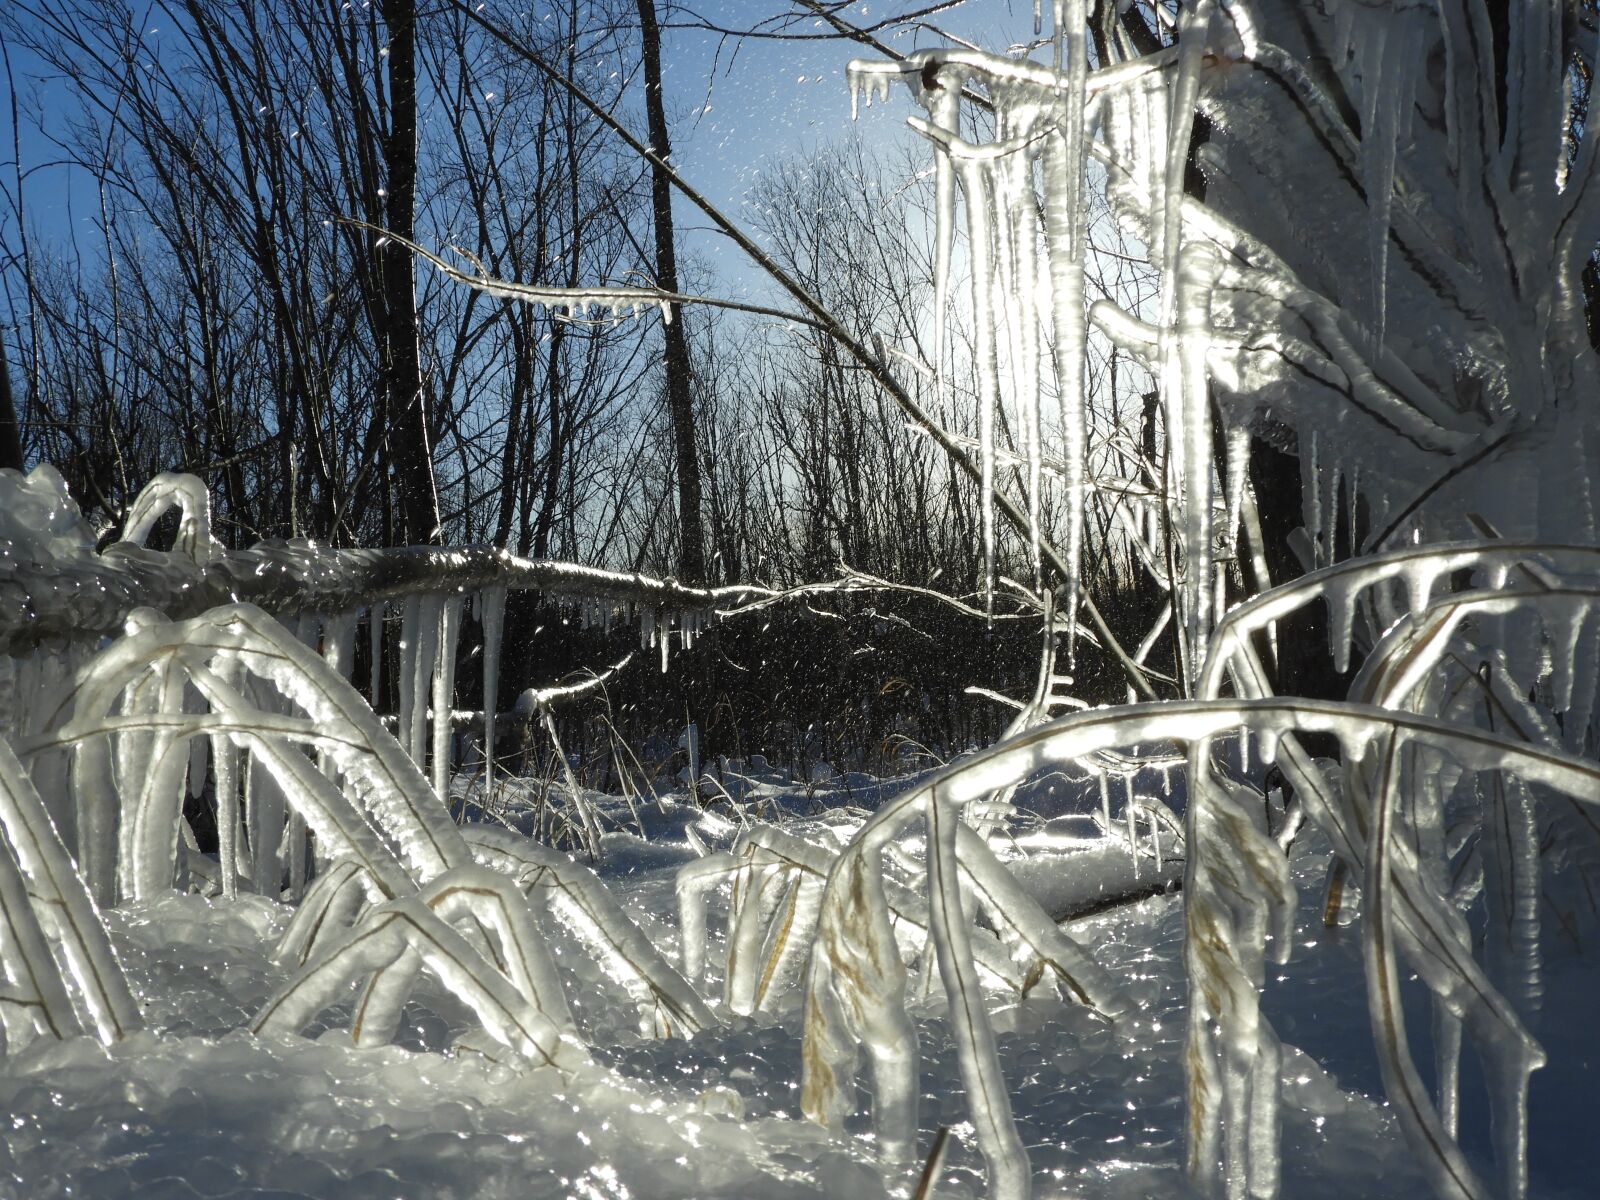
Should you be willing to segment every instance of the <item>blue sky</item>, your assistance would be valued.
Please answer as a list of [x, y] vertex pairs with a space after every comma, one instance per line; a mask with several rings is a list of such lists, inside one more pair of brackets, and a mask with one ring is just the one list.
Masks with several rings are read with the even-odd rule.
[[[865, 47], [842, 41], [745, 40], [738, 48], [720, 40], [713, 35], [679, 28], [671, 32], [663, 78], [670, 108], [678, 113], [674, 142], [675, 161], [686, 177], [736, 220], [744, 197], [761, 174], [784, 159], [809, 152], [850, 133], [850, 106], [845, 67], [852, 58], [871, 55]], [[934, 19], [955, 35], [992, 49], [1031, 33], [1032, 0], [970, 0]], [[679, 206], [688, 249], [714, 267], [726, 288], [739, 295], [762, 285], [721, 238], [702, 233], [704, 218]], [[888, 106], [862, 110], [856, 129], [870, 147], [913, 137], [904, 120], [913, 112], [907, 92], [898, 89]], [[687, 0], [687, 7], [710, 23], [728, 27], [747, 26], [774, 5], [747, 0]], [[843, 18], [866, 26], [891, 12], [923, 7], [921, 3], [886, 4], [867, 0], [842, 12]], [[907, 31], [891, 41], [902, 52], [940, 43], [927, 31]]]
[[[698, 17], [714, 25], [742, 29], [783, 3], [779, 0], [688, 0], [683, 9], [665, 15], [664, 83], [673, 130], [675, 160], [686, 177], [736, 220], [751, 184], [783, 159], [810, 152], [849, 133], [850, 105], [845, 79], [847, 63], [866, 49], [844, 41], [733, 40], [683, 26]], [[29, 116], [28, 92], [47, 123], [65, 118], [75, 106], [66, 87], [42, 77], [42, 65], [19, 47], [7, 46], [24, 107], [17, 142], [24, 171], [30, 229], [63, 251], [75, 244], [88, 261], [98, 257], [98, 198], [87, 173], [56, 164], [61, 152]], [[1032, 0], [971, 0], [934, 18], [941, 27], [979, 44], [997, 48], [1031, 32]], [[679, 202], [679, 226], [686, 250], [696, 264], [714, 270], [723, 294], [746, 295], [763, 289], [764, 281], [722, 237], [707, 232], [704, 216]], [[907, 134], [908, 96], [898, 91], [887, 108], [864, 110], [857, 129], [868, 145], [888, 145]], [[0, 97], [0, 186], [9, 192], [15, 182], [10, 108]], [[892, 5], [866, 0], [841, 12], [844, 19], [870, 25], [892, 11], [921, 7], [920, 0]], [[937, 42], [929, 31], [906, 31], [893, 40], [897, 48], [908, 50]], [[14, 238], [9, 211], [0, 216], [0, 232], [11, 247]]]

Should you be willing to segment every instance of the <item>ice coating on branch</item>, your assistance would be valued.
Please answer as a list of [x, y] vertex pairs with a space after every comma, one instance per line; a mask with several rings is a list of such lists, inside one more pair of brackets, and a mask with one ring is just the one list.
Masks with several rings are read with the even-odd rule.
[[467, 830], [473, 854], [479, 860], [515, 877], [525, 891], [544, 893], [554, 914], [596, 954], [611, 978], [638, 1003], [644, 1036], [687, 1036], [716, 1024], [715, 1018], [694, 990], [648, 940], [592, 871], [555, 851], [512, 834], [477, 825]]
[[70, 494], [65, 481], [55, 467], [42, 463], [26, 474], [9, 468], [0, 469], [0, 561], [21, 558], [63, 567], [89, 557], [94, 549], [95, 538]]
[[164, 473], [152, 479], [139, 494], [126, 519], [121, 544], [142, 545], [159, 519], [175, 506], [180, 512], [179, 529], [174, 551], [202, 563], [209, 561], [222, 549], [212, 535], [209, 493], [202, 482], [193, 475]]
[[[1516, 1010], [1531, 1011], [1539, 990], [1538, 935], [1526, 917], [1538, 874], [1525, 808], [1514, 798], [1483, 836], [1500, 841], [1483, 852], [1501, 864], [1485, 873], [1502, 891], [1491, 927], [1504, 948], [1491, 953], [1489, 968], [1504, 994], [1472, 958], [1469, 932], [1459, 916], [1439, 902], [1441, 865], [1425, 858], [1426, 847], [1445, 845], [1439, 814], [1426, 808], [1449, 790], [1432, 786], [1439, 772], [1437, 756], [1424, 759], [1396, 754], [1390, 771], [1411, 770], [1388, 863], [1396, 878], [1394, 925], [1377, 940], [1398, 945], [1441, 1003], [1464, 1015], [1462, 1027], [1492, 1078], [1499, 1160], [1507, 1194], [1520, 1194], [1524, 1185], [1527, 1076], [1543, 1059]], [[1231, 674], [1247, 695], [1264, 695], [1266, 675], [1254, 648], [1242, 636], [1303, 605], [1325, 597], [1335, 611], [1352, 609], [1361, 591], [1378, 594], [1400, 579], [1412, 589], [1450, 578], [1508, 582], [1516, 571], [1529, 580], [1526, 588], [1434, 598], [1426, 610], [1415, 610], [1386, 634], [1353, 684], [1353, 694], [1387, 705], [1431, 705], [1448, 692], [1438, 666], [1466, 630], [1494, 629], [1512, 614], [1532, 609], [1554, 615], [1572, 604], [1561, 571], [1591, 572], [1594, 549], [1490, 543], [1412, 548], [1325, 569], [1236, 608], [1218, 631], [1218, 651], [1231, 650]], [[1349, 798], [1372, 786], [1377, 764], [1388, 762], [1381, 738], [1346, 736], [1347, 753], [1356, 765], [1348, 792], [1319, 777], [1292, 737], [1282, 738], [1281, 765], [1312, 818], [1334, 835], [1341, 852], [1358, 861], [1366, 845]], [[1461, 1159], [1444, 1132], [1454, 1127], [1452, 1087], [1446, 1087], [1438, 1114], [1391, 1090], [1419, 1147], [1441, 1179], [1455, 1176]], [[1501, 717], [1489, 722], [1492, 730], [1512, 725], [1548, 747], [1558, 743], [1554, 733], [1492, 651], [1482, 681], [1492, 687]], [[1391, 1003], [1374, 1007], [1374, 1026], [1391, 1088], [1410, 1089], [1414, 1076]], [[1448, 713], [1465, 739], [1483, 728], [1483, 703], [1475, 686]], [[1498, 762], [1511, 797], [1533, 777], [1509, 750]], [[1448, 749], [1446, 759], [1471, 768], [1478, 760], [1461, 742]], [[1452, 1073], [1453, 1053], [1442, 1043], [1442, 1060]], [[1468, 659], [1477, 662], [1485, 650], [1472, 647]], [[1208, 665], [1207, 686], [1220, 677]]]
[[[2, 951], [4, 966], [13, 986], [0, 1014], [4, 1019], [8, 1051], [35, 1031], [67, 1036], [85, 1028], [107, 1044], [140, 1027], [140, 1012], [111, 948], [92, 899], [55, 830], [21, 761], [4, 739], [0, 737], [0, 819], [5, 845], [0, 848], [0, 917], [8, 928]], [[47, 934], [59, 944], [67, 972], [64, 978], [46, 942]], [[69, 998], [65, 988], [66, 978], [71, 978], [77, 997]], [[38, 903], [41, 911], [36, 918], [29, 901]], [[81, 1006], [85, 1020], [80, 1024], [75, 1005]]]

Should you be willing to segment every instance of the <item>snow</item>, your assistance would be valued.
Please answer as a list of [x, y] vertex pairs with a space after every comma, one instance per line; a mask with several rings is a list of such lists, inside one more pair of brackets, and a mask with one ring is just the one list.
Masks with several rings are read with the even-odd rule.
[[[598, 1037], [595, 1066], [555, 1086], [472, 1054], [440, 1054], [470, 1020], [446, 992], [425, 984], [405, 1007], [397, 1046], [356, 1050], [332, 1031], [304, 1040], [239, 1032], [280, 976], [270, 953], [291, 912], [254, 895], [228, 902], [172, 893], [108, 913], [114, 945], [142, 1002], [149, 1031], [107, 1049], [85, 1039], [37, 1043], [0, 1067], [0, 1102], [10, 1114], [4, 1170], [22, 1194], [139, 1195], [474, 1196], [881, 1195], [882, 1185], [858, 1122], [835, 1138], [797, 1119], [798, 1012], [738, 1019], [690, 1039], [647, 1040], [587, 1000], [602, 989], [598, 966], [570, 941], [553, 946], [581, 1027]], [[1142, 1004], [1138, 1017], [1119, 1034], [1081, 1007], [1028, 1003], [1000, 1015], [996, 1037], [1016, 1116], [1042, 1188], [1112, 1197], [1185, 1196], [1181, 1170], [1182, 916], [1180, 899], [1168, 895], [1072, 925]], [[1306, 848], [1293, 868], [1303, 896], [1295, 956], [1266, 996], [1282, 1030], [1361, 1082], [1349, 1092], [1310, 1057], [1290, 1049], [1284, 1058], [1286, 1196], [1413, 1197], [1421, 1183], [1389, 1115], [1374, 1099], [1355, 935], [1321, 930], [1314, 889], [1327, 855]], [[923, 1150], [941, 1123], [957, 1127], [940, 1195], [977, 1195], [982, 1188], [945, 1020], [923, 1010], [913, 1020], [923, 1053], [917, 1084]], [[609, 875], [606, 882], [638, 920], [661, 913], [673, 868], [659, 866]], [[1583, 1194], [1573, 1185], [1540, 1195]]]

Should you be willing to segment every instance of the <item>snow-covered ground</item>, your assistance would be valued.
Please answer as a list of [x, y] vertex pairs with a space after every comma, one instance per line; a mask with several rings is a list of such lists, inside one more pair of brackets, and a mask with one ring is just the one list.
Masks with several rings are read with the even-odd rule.
[[[108, 1049], [91, 1039], [41, 1040], [0, 1063], [0, 1106], [9, 1118], [0, 1150], [0, 1193], [20, 1197], [461, 1197], [872, 1196], [912, 1190], [915, 1176], [885, 1178], [874, 1164], [867, 1093], [842, 1139], [799, 1118], [800, 996], [779, 997], [778, 1014], [736, 1018], [693, 1039], [642, 1040], [631, 1007], [576, 942], [552, 938], [578, 1022], [597, 1060], [568, 1083], [448, 1049], [474, 1022], [461, 1004], [424, 975], [393, 1047], [354, 1049], [336, 1011], [302, 1038], [260, 1037], [240, 1031], [284, 975], [270, 954], [290, 915], [288, 907], [249, 895], [232, 902], [176, 893], [108, 912], [113, 942], [145, 1011], [148, 1029]], [[1003, 1063], [1040, 1194], [1140, 1199], [1190, 1195], [1182, 1168], [1184, 997], [1180, 898], [1163, 894], [1070, 924], [1141, 1005], [1120, 1030], [1085, 1009], [1036, 999], [995, 1012]], [[1382, 1101], [1370, 1046], [1357, 931], [1322, 929], [1318, 901], [1326, 853], [1306, 839], [1294, 851], [1294, 875], [1303, 897], [1294, 956], [1267, 990], [1267, 1010], [1284, 1038], [1306, 1048], [1285, 1053], [1284, 1194], [1287, 1198], [1414, 1197], [1428, 1190]], [[673, 871], [696, 854], [684, 830], [692, 825], [703, 844], [727, 839], [732, 822], [703, 816], [680, 799], [644, 807], [648, 837], [610, 832], [599, 872], [636, 921], [672, 957], [678, 953]], [[920, 1046], [922, 1151], [942, 1124], [954, 1132], [936, 1195], [982, 1195], [983, 1182], [950, 1038], [936, 1002], [914, 1009]], [[1552, 1066], [1534, 1078], [1534, 1194], [1593, 1195], [1574, 1142], [1582, 1113], [1559, 1097], [1575, 1095], [1588, 1062], [1577, 1048], [1551, 1046]], [[813, 837], [855, 825], [854, 805], [877, 798], [875, 780], [816, 787], [763, 785], [772, 805], [818, 813], [784, 818]], [[1587, 972], [1552, 949], [1550, 1001], [1560, 1030], [1581, 1027]], [[1098, 852], [1034, 852], [1023, 878], [1069, 878]], [[720, 934], [714, 918], [710, 962], [719, 965]]]

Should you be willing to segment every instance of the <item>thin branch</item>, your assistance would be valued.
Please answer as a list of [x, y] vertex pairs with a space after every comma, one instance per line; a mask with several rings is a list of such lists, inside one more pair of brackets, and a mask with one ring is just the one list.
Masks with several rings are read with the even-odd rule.
[[[828, 308], [673, 168], [560, 70], [547, 63], [540, 54], [463, 2], [456, 0], [456, 9], [554, 83], [562, 87], [636, 153], [665, 172], [674, 186], [814, 318], [819, 328], [856, 359], [892, 399], [919, 424], [928, 429], [931, 436], [974, 482], [982, 482], [979, 468], [896, 379], [889, 367], [869, 346], [852, 334]], [[1155, 692], [1143, 668], [1122, 647], [1092, 599], [1083, 592], [1080, 605], [1104, 648], [1114, 657], [1129, 682], [1141, 696], [1154, 700]], [[1008, 493], [995, 491], [995, 503], [1015, 529], [1026, 536], [1031, 526], [1027, 514]], [[1075, 571], [1054, 545], [1041, 541], [1041, 556], [1062, 580], [1072, 579]]]

